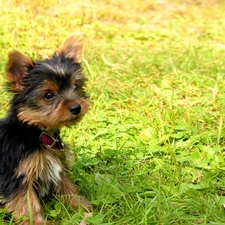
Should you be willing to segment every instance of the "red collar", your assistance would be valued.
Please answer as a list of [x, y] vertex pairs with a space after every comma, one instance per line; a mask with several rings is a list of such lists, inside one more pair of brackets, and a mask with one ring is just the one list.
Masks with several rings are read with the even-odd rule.
[[46, 132], [42, 132], [39, 137], [39, 139], [44, 145], [45, 146], [48, 148], [53, 149], [57, 149], [61, 151], [65, 150], [64, 149], [64, 145], [61, 141], [61, 140], [58, 139], [53, 137], [49, 134]]

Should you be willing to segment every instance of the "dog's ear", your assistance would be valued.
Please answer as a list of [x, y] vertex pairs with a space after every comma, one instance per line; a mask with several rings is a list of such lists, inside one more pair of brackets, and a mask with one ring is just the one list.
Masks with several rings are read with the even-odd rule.
[[64, 41], [60, 46], [56, 52], [57, 55], [60, 56], [67, 58], [74, 59], [72, 60], [76, 63], [81, 63], [82, 61], [83, 42], [83, 33], [79, 32], [77, 32], [72, 34], [64, 40]]
[[30, 67], [31, 69], [34, 65], [34, 64], [33, 60], [28, 57], [17, 51], [13, 51], [15, 52], [10, 52], [8, 55], [9, 60], [6, 68], [6, 76], [11, 85], [11, 90], [15, 92], [19, 92], [23, 90], [24, 86], [23, 85], [23, 79], [26, 75]]

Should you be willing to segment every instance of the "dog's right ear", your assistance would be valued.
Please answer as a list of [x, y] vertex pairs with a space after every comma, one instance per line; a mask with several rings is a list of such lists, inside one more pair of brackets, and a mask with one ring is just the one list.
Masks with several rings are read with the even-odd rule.
[[6, 76], [11, 85], [11, 90], [14, 92], [20, 92], [22, 91], [24, 87], [23, 84], [23, 80], [27, 73], [29, 69], [33, 67], [34, 65], [34, 63], [32, 59], [28, 57], [17, 51], [13, 51], [15, 52], [10, 52], [8, 55], [9, 60], [6, 68]]

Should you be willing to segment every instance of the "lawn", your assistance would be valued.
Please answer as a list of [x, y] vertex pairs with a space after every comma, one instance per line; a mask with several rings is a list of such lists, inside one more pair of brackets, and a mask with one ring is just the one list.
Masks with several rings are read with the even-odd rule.
[[[81, 191], [95, 206], [94, 215], [88, 220], [91, 225], [152, 225], [225, 224], [225, 125], [225, 1], [208, 0], [178, 0], [96, 0], [73, 1], [65, 0], [21, 0], [1, 1], [0, 14], [0, 97], [1, 101], [0, 118], [6, 114], [10, 97], [4, 87], [5, 79], [4, 74], [8, 51], [16, 49], [36, 59], [42, 59], [52, 54], [64, 38], [72, 32], [81, 31], [85, 34], [83, 67], [88, 78], [87, 91], [90, 97], [91, 105], [90, 110], [84, 119], [77, 126], [62, 129], [63, 140], [71, 145], [71, 150], [77, 154], [77, 159], [71, 168], [71, 174]], [[44, 214], [52, 224], [72, 225], [78, 224], [84, 214], [67, 208], [59, 201], [44, 203]], [[12, 218], [0, 209], [0, 224], [12, 224]]]

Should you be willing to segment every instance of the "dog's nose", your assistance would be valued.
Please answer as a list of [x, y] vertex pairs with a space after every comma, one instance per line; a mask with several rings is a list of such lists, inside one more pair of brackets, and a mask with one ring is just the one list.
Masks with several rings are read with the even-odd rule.
[[76, 105], [72, 105], [70, 108], [70, 112], [75, 115], [78, 115], [81, 111], [81, 106], [78, 104], [74, 104]]

